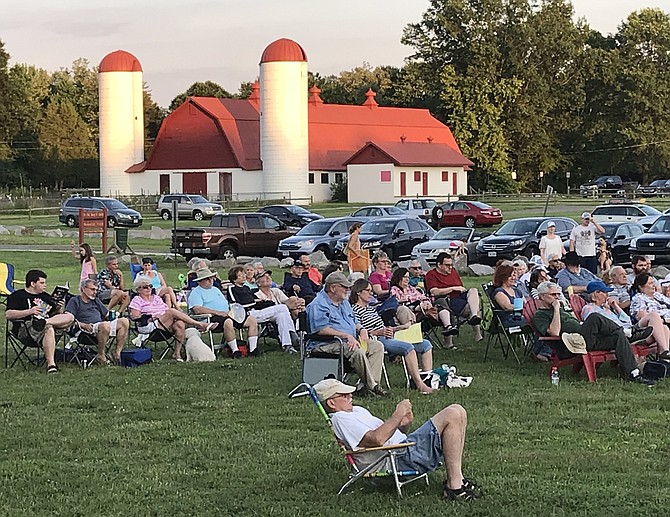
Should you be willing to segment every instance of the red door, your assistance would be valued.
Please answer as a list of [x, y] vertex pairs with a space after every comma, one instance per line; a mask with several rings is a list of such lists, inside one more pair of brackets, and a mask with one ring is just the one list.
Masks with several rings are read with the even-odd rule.
[[423, 171], [422, 176], [422, 195], [427, 197], [428, 193], [428, 173]]
[[183, 193], [198, 194], [205, 196], [207, 195], [207, 173], [203, 172], [196, 173], [183, 173]]
[[400, 196], [404, 197], [405, 195], [406, 197], [406, 172], [402, 171], [400, 173]]
[[457, 195], [458, 193], [458, 186], [457, 184], [458, 174], [454, 172], [453, 174], [452, 172], [452, 193], [453, 195]]

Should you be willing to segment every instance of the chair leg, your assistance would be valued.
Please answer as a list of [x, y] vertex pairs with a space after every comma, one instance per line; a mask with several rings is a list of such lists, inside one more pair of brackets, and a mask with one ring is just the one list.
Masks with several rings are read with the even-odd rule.
[[591, 357], [587, 354], [583, 356], [582, 360], [587, 373], [588, 381], [594, 383], [597, 381], [597, 377], [595, 365]]

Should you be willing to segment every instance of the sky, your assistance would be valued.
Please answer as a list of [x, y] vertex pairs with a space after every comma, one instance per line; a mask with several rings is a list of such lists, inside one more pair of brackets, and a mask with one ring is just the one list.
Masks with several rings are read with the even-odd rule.
[[[144, 72], [143, 77], [158, 105], [167, 107], [173, 98], [197, 81], [212, 80], [235, 94], [241, 82], [257, 79], [259, 59], [265, 47], [278, 38], [286, 37], [297, 41], [307, 53], [310, 71], [324, 75], [337, 74], [364, 64], [401, 66], [413, 50], [400, 43], [403, 29], [408, 23], [418, 22], [430, 4], [429, 0], [338, 0], [331, 2], [320, 0], [118, 0], [103, 3], [95, 0], [0, 0], [0, 38], [10, 56], [10, 64], [26, 63], [51, 71], [69, 67], [74, 60], [83, 57], [96, 66], [106, 54], [118, 49], [128, 50], [141, 61]], [[616, 32], [618, 26], [633, 10], [645, 7], [658, 7], [670, 13], [670, 0], [573, 0], [576, 17], [585, 17], [591, 27], [605, 34]]]

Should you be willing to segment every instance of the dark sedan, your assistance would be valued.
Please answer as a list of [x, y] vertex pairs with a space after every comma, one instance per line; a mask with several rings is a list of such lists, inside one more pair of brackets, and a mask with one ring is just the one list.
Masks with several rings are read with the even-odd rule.
[[491, 226], [502, 223], [503, 218], [502, 211], [487, 204], [475, 201], [455, 201], [446, 203], [441, 206], [443, 210], [443, 215], [439, 223], [439, 227], [454, 226], [464, 226], [469, 228], [473, 228], [477, 226]]
[[[605, 238], [607, 245], [611, 252], [614, 264], [628, 264], [631, 260], [630, 245], [632, 240], [644, 234], [644, 228], [639, 223], [629, 222], [615, 222], [611, 223], [600, 223], [605, 230]], [[567, 252], [569, 249], [569, 243], [567, 240], [564, 245]]]
[[295, 205], [268, 205], [257, 210], [257, 212], [266, 213], [272, 215], [278, 219], [283, 223], [289, 226], [301, 227], [306, 225], [313, 221], [324, 218], [322, 216], [311, 212], [302, 207]]
[[629, 251], [631, 255], [646, 255], [652, 262], [661, 263], [670, 263], [670, 215], [663, 215], [657, 219], [648, 232], [638, 237], [632, 238]]
[[539, 244], [541, 237], [547, 233], [547, 223], [552, 220], [556, 225], [556, 234], [564, 241], [568, 239], [571, 232], [577, 223], [572, 219], [560, 217], [532, 217], [528, 218], [513, 219], [507, 222], [491, 235], [480, 240], [476, 246], [477, 262], [483, 263], [494, 264], [500, 259], [511, 259], [518, 255], [523, 255], [529, 258], [535, 255], [539, 255]]
[[[413, 247], [419, 243], [427, 241], [433, 237], [435, 232], [426, 222], [417, 218], [405, 216], [401, 217], [387, 217], [375, 219], [367, 222], [362, 226], [360, 236], [361, 248], [369, 250], [371, 255], [376, 251], [381, 250], [387, 253], [391, 260], [398, 260], [410, 257]], [[337, 249], [340, 255], [348, 240], [348, 236], [338, 240]]]

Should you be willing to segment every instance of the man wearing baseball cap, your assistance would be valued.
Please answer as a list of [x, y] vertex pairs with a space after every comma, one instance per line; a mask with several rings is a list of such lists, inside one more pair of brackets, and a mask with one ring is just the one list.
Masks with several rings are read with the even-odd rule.
[[308, 271], [300, 259], [296, 259], [291, 266], [290, 273], [285, 276], [282, 290], [286, 293], [300, 297], [308, 304], [312, 301], [320, 289], [320, 285], [316, 284], [309, 278]]
[[[404, 453], [397, 456], [396, 462], [398, 470], [415, 470], [421, 473], [431, 472], [437, 468], [440, 462], [444, 462], [447, 478], [444, 483], [443, 496], [449, 500], [459, 500], [470, 501], [480, 497], [480, 486], [462, 475], [462, 459], [467, 423], [467, 414], [464, 408], [457, 404], [452, 404], [443, 409], [410, 434], [405, 434], [413, 421], [412, 404], [407, 398], [398, 403], [392, 415], [384, 421], [374, 416], [365, 408], [353, 405], [353, 394], [356, 389], [335, 379], [326, 379], [314, 385], [314, 391], [324, 408], [330, 415], [335, 434], [351, 450], [412, 442], [416, 445], [407, 448]], [[358, 468], [364, 468], [380, 458], [377, 452], [355, 455]], [[382, 463], [378, 468], [385, 469], [389, 466]]]
[[605, 230], [600, 224], [592, 220], [590, 212], [583, 212], [581, 224], [574, 227], [570, 235], [570, 250], [576, 252], [581, 259], [581, 265], [590, 271], [595, 275], [597, 274], [598, 262], [596, 255], [596, 241], [597, 233], [604, 234]]
[[[360, 378], [361, 384], [359, 388], [360, 394], [384, 396], [388, 394], [380, 385], [384, 353], [383, 344], [377, 340], [371, 340], [367, 331], [357, 322], [348, 299], [348, 290], [352, 284], [343, 273], [338, 271], [329, 274], [325, 279], [324, 287], [307, 307], [307, 315], [311, 334], [317, 334], [327, 340], [328, 337], [337, 338], [343, 341], [344, 355]], [[341, 346], [338, 340], [327, 342], [317, 339], [308, 340], [306, 347], [309, 353], [317, 352], [339, 356]]]

